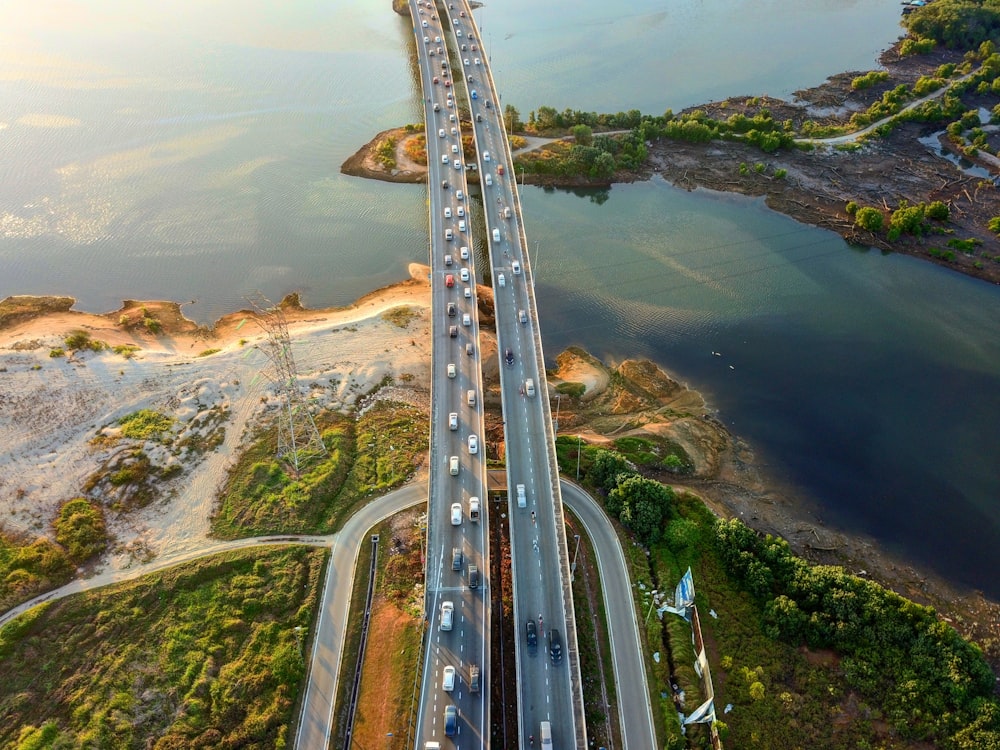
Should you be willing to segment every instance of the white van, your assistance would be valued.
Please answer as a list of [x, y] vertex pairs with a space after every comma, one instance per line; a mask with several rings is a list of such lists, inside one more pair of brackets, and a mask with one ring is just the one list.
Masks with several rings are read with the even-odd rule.
[[485, 176], [485, 182], [487, 186], [493, 186], [493, 182], [492, 175], [488, 173]]
[[525, 382], [525, 390], [526, 394], [530, 397], [535, 395], [535, 385], [533, 379], [529, 378]]
[[451, 456], [450, 461], [450, 475], [457, 476], [459, 472], [459, 460], [458, 456]]
[[540, 725], [539, 733], [542, 750], [552, 750], [553, 746], [551, 727], [550, 722], [544, 720]]
[[501, 242], [501, 236], [498, 228], [493, 228], [492, 233], [492, 237], [494, 242]]
[[516, 486], [517, 504], [519, 508], [526, 508], [526, 501], [525, 484], [517, 484]]

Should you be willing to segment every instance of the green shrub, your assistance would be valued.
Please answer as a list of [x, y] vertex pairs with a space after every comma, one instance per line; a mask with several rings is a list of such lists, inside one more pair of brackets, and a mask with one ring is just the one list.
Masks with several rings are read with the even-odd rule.
[[126, 437], [133, 439], [142, 440], [157, 438], [172, 428], [175, 420], [172, 418], [149, 409], [142, 409], [119, 418], [118, 423], [122, 428], [122, 434]]
[[55, 358], [64, 357], [66, 353], [64, 349], [60, 347], [57, 347], [50, 350], [49, 355], [50, 358]]
[[875, 208], [871, 207], [861, 207], [856, 210], [855, 215], [855, 224], [860, 227], [866, 230], [874, 233], [879, 231], [883, 228], [884, 218], [882, 212]]
[[863, 75], [856, 77], [852, 80], [851, 85], [852, 89], [861, 90], [869, 88], [882, 81], [888, 80], [889, 76], [888, 72], [884, 71], [871, 71]]
[[100, 507], [83, 498], [78, 498], [64, 503], [54, 524], [57, 542], [66, 550], [69, 557], [78, 564], [100, 553], [105, 549], [108, 538], [103, 513]]

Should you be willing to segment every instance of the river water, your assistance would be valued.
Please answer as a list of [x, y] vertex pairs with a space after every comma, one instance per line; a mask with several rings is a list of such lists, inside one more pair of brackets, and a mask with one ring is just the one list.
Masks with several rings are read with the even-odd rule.
[[[87, 311], [115, 310], [123, 297], [189, 300], [184, 312], [205, 323], [242, 305], [244, 296], [258, 288], [273, 299], [297, 290], [311, 307], [346, 304], [365, 292], [405, 277], [408, 262], [426, 260], [426, 189], [342, 177], [338, 165], [379, 130], [419, 119], [419, 90], [409, 57], [410, 23], [390, 12], [388, 0], [271, 3], [264, 0], [183, 0], [161, 7], [116, 0], [47, 0], [6, 6], [0, 40], [0, 293], [72, 294]], [[771, 476], [819, 504], [825, 521], [874, 535], [888, 547], [962, 584], [1000, 596], [1000, 481], [997, 425], [1000, 421], [1000, 334], [998, 289], [907, 258], [851, 249], [837, 237], [775, 215], [755, 200], [675, 189], [657, 179], [596, 194], [524, 189], [525, 222], [536, 265], [543, 338], [550, 357], [573, 342], [603, 357], [649, 356], [707, 395], [730, 427], [752, 444]], [[825, 0], [631, 2], [627, 8], [594, 0], [501, 0], [476, 11], [504, 99], [526, 114], [537, 106], [657, 113], [715, 99], [756, 94], [785, 96], [843, 70], [868, 70], [898, 35], [898, 3]]]

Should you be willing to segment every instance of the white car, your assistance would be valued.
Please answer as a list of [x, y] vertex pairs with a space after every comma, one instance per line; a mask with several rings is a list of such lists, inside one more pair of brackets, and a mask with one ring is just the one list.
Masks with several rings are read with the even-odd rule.
[[512, 270], [515, 275], [520, 275], [521, 271], [521, 267], [518, 260], [513, 260], [512, 265]]
[[423, 20], [422, 21], [422, 26], [425, 28], [429, 27], [427, 26], [429, 25], [427, 20], [425, 19]]
[[443, 668], [442, 689], [447, 692], [451, 692], [454, 690], [456, 679], [456, 668], [450, 665]]
[[449, 429], [454, 431], [458, 429], [458, 417], [457, 413], [449, 413]]
[[484, 151], [483, 154], [483, 159], [486, 163], [487, 162], [491, 161], [491, 159], [489, 151]]
[[452, 631], [454, 615], [454, 604], [450, 601], [446, 601], [441, 604], [440, 613], [440, 629], [443, 631]]
[[469, 66], [470, 64], [470, 62], [468, 58], [464, 58], [463, 62], [465, 66]]
[[458, 218], [464, 218], [465, 216], [465, 210], [463, 206], [459, 205], [456, 212]]
[[439, 128], [438, 134], [440, 138], [444, 138], [446, 135], [445, 131], [442, 127], [440, 130]]
[[464, 297], [468, 299], [472, 297], [472, 292], [471, 287], [465, 287], [464, 290]]
[[446, 165], [448, 164], [449, 160], [448, 155], [443, 153], [442, 158], [442, 163]]
[[481, 65], [481, 61], [480, 58], [475, 58], [474, 63], [476, 65]]
[[471, 326], [471, 316], [468, 314], [463, 314], [462, 321], [463, 326]]
[[452, 144], [451, 147], [451, 151], [454, 155], [459, 153], [459, 149], [457, 144]]
[[451, 133], [453, 136], [457, 136], [458, 132], [456, 127], [452, 127], [451, 129]]
[[463, 513], [461, 503], [453, 503], [451, 506], [451, 524], [455, 526], [461, 525]]
[[[462, 246], [460, 249], [460, 255], [461, 259], [465, 260], [469, 260], [469, 248], [466, 246]], [[459, 207], [459, 211], [463, 211], [462, 207]], [[459, 214], [460, 216], [464, 215], [464, 212]]]
[[464, 200], [464, 193], [461, 189], [456, 191], [456, 196], [457, 200], [462, 201]]
[[466, 282], [470, 281], [470, 271], [466, 268], [461, 268], [460, 271], [460, 277], [461, 281]]
[[447, 376], [450, 378], [456, 378], [456, 365], [453, 363], [449, 363], [447, 367]]
[[450, 207], [445, 207], [444, 210], [444, 217], [449, 219], [452, 218], [452, 211]]
[[[476, 435], [470, 434], [468, 437], [468, 449], [470, 454], [478, 454], [478, 439]], [[453, 514], [454, 516], [454, 509]]]

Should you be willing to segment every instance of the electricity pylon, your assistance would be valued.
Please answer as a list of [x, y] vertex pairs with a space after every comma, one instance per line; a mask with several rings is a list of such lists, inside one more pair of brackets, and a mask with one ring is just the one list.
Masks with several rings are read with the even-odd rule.
[[270, 364], [261, 370], [262, 374], [272, 382], [280, 409], [277, 421], [277, 456], [290, 464], [298, 475], [301, 466], [308, 459], [317, 456], [325, 456], [327, 452], [309, 409], [308, 402], [300, 390], [286, 320], [282, 310], [258, 292], [254, 297], [247, 298], [256, 314], [256, 322], [268, 336], [258, 347], [268, 359]]

